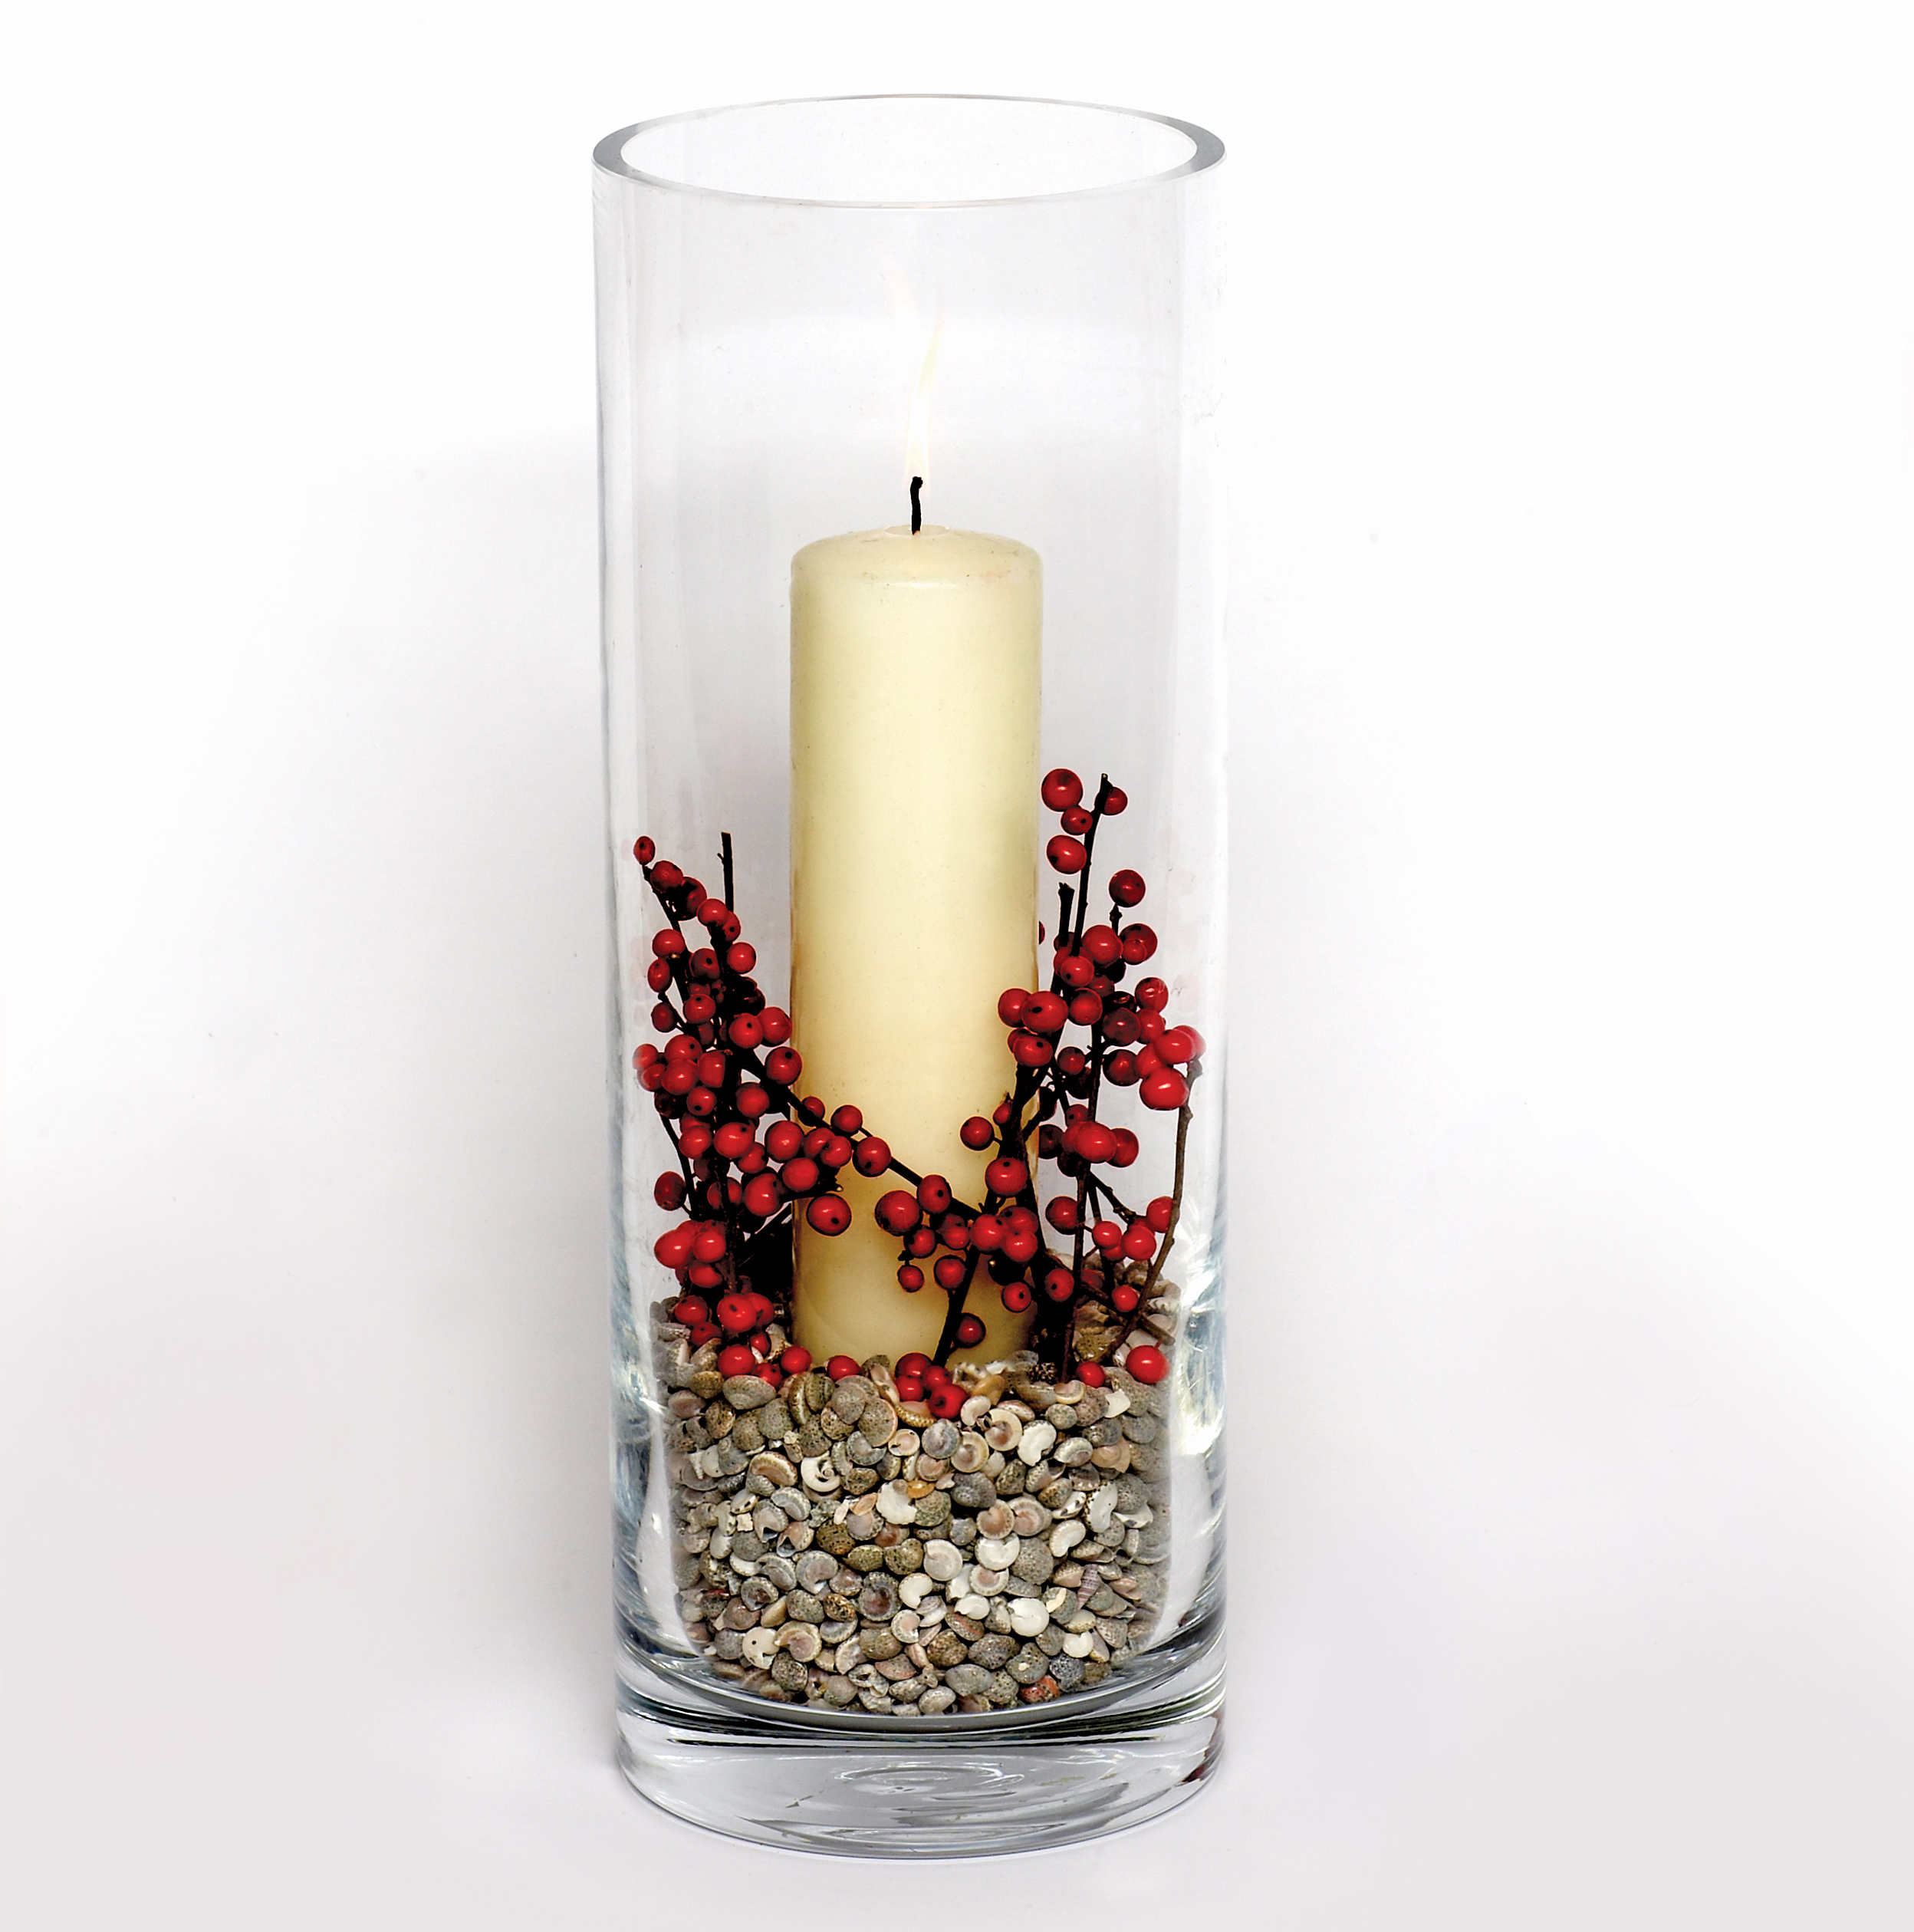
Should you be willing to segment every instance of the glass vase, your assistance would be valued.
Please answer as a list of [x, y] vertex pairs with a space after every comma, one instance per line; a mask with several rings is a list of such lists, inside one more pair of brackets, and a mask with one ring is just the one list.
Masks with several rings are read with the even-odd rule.
[[610, 135], [595, 151], [609, 878], [612, 1280], [621, 1762], [638, 1790], [683, 1818], [758, 1841], [844, 1854], [939, 1857], [1054, 1845], [1144, 1819], [1192, 1796], [1218, 1749], [1222, 1703], [1224, 775], [1215, 484], [1215, 137], [1174, 120], [1103, 107], [964, 96], [780, 102], [653, 121]]

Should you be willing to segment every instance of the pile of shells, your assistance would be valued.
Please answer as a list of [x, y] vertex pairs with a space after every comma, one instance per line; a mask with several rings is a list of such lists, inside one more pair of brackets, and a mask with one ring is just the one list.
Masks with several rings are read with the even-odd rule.
[[837, 1381], [814, 1369], [774, 1387], [756, 1376], [720, 1376], [714, 1344], [695, 1351], [662, 1302], [653, 1323], [667, 1408], [675, 1574], [686, 1633], [719, 1676], [772, 1701], [905, 1716], [975, 1713], [1046, 1700], [1097, 1684], [1146, 1641], [1161, 1603], [1168, 1547], [1166, 1396], [1113, 1366], [1103, 1386], [1040, 1381], [1033, 1355], [952, 1372], [968, 1394], [959, 1417], [942, 1420], [899, 1397], [886, 1357]]

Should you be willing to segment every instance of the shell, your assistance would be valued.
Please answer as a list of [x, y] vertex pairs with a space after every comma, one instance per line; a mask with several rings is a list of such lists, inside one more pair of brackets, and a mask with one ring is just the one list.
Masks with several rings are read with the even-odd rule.
[[828, 1495], [837, 1493], [842, 1483], [827, 1456], [813, 1456], [803, 1459], [800, 1465], [800, 1474], [804, 1486], [814, 1493]]
[[1054, 1450], [1054, 1459], [1058, 1464], [1067, 1468], [1081, 1466], [1089, 1463], [1092, 1454], [1092, 1445], [1080, 1436], [1073, 1436], [1061, 1442]]
[[919, 1445], [919, 1453], [947, 1461], [956, 1447], [959, 1439], [959, 1430], [948, 1420], [937, 1419], [922, 1431]]
[[945, 1583], [955, 1579], [964, 1566], [963, 1554], [954, 1544], [942, 1538], [929, 1541], [925, 1545], [924, 1573], [936, 1582]]
[[778, 1646], [801, 1663], [814, 1662], [822, 1650], [822, 1641], [814, 1625], [801, 1623], [787, 1623], [778, 1633]]
[[1001, 1539], [1010, 1534], [1015, 1526], [1014, 1512], [1010, 1504], [1000, 1501], [988, 1506], [978, 1514], [976, 1521], [979, 1535], [991, 1539]]
[[1006, 1407], [1000, 1407], [991, 1412], [982, 1434], [990, 1449], [1006, 1453], [1017, 1447], [1024, 1432], [1023, 1419]]
[[991, 1571], [1007, 1572], [1015, 1565], [1020, 1551], [1020, 1539], [1013, 1535], [1001, 1539], [980, 1536], [975, 1550], [977, 1562]]
[[745, 1660], [759, 1668], [767, 1667], [777, 1651], [780, 1638], [777, 1631], [759, 1628], [747, 1631], [742, 1638], [742, 1654]]
[[876, 1511], [888, 1522], [899, 1526], [914, 1522], [916, 1506], [915, 1499], [909, 1496], [908, 1485], [899, 1480], [885, 1483], [876, 1493]]
[[982, 1470], [988, 1460], [990, 1452], [982, 1437], [968, 1430], [960, 1439], [949, 1460], [952, 1469], [960, 1473], [972, 1473]]
[[1027, 1465], [1033, 1466], [1040, 1462], [1057, 1440], [1057, 1432], [1054, 1426], [1047, 1421], [1038, 1420], [1031, 1423], [1024, 1428], [1016, 1449], [1020, 1460]]
[[1047, 1546], [1054, 1556], [1061, 1558], [1072, 1549], [1085, 1539], [1087, 1532], [1083, 1521], [1072, 1519], [1066, 1519], [1057, 1522], [1052, 1530]]
[[1026, 1496], [1016, 1499], [1011, 1507], [1011, 1527], [1018, 1535], [1028, 1537], [1040, 1535], [1049, 1527], [1051, 1521], [1051, 1512], [1033, 1496]]
[[974, 1595], [986, 1598], [1002, 1594], [1008, 1582], [1008, 1571], [995, 1569], [982, 1564], [972, 1569], [970, 1581]]
[[1027, 1638], [1034, 1637], [1048, 1625], [1051, 1617], [1041, 1599], [1031, 1598], [1018, 1598], [1011, 1606], [1010, 1613], [1012, 1631]]

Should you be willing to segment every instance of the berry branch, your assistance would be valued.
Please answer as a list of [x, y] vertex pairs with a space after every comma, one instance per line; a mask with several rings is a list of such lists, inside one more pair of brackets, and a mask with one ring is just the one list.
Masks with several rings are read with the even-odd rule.
[[[800, 1202], [806, 1225], [827, 1237], [847, 1229], [853, 1216], [839, 1183], [844, 1169], [906, 1182], [879, 1198], [873, 1218], [900, 1242], [897, 1282], [909, 1294], [934, 1280], [949, 1302], [934, 1358], [906, 1356], [896, 1366], [899, 1395], [954, 1416], [964, 1400], [944, 1364], [985, 1333], [966, 1301], [980, 1275], [988, 1274], [1009, 1312], [1034, 1312], [1031, 1342], [1047, 1373], [1101, 1381], [1103, 1361], [1119, 1354], [1138, 1380], [1159, 1381], [1168, 1364], [1154, 1341], [1134, 1341], [1136, 1311], [1156, 1290], [1182, 1213], [1192, 1089], [1201, 1073], [1202, 1036], [1164, 1018], [1169, 991], [1160, 977], [1121, 983], [1157, 950], [1154, 931], [1122, 917], [1146, 897], [1145, 880], [1129, 870], [1109, 877], [1110, 919], [1086, 928], [1092, 865], [1100, 827], [1127, 809], [1127, 796], [1103, 774], [1088, 808], [1077, 775], [1059, 769], [1043, 779], [1042, 800], [1062, 821], [1044, 855], [1059, 874], [1059, 923], [1047, 991], [1006, 990], [997, 1003], [1015, 1078], [993, 1114], [963, 1121], [959, 1137], [973, 1152], [991, 1152], [981, 1209], [955, 1197], [947, 1180], [899, 1161], [856, 1108], [801, 1094], [789, 1014], [765, 1001], [735, 910], [732, 839], [721, 834], [722, 898], [638, 839], [633, 853], [667, 922], [652, 938], [653, 1025], [667, 1042], [637, 1048], [633, 1066], [659, 1111], [679, 1164], [653, 1187], [659, 1206], [688, 1216], [653, 1244], [656, 1259], [678, 1275], [682, 1292], [673, 1313], [689, 1327], [694, 1347], [729, 1338], [718, 1357], [721, 1371], [779, 1379], [810, 1367], [807, 1352], [788, 1347], [771, 1361], [769, 1325], [790, 1315], [791, 1251]], [[1172, 1191], [1138, 1212], [1095, 1169], [1130, 1167], [1141, 1152], [1136, 1134], [1103, 1119], [1113, 1097], [1134, 1088], [1146, 1110], [1178, 1114]], [[1041, 1207], [1038, 1175], [1047, 1163], [1071, 1187]], [[1070, 1241], [1067, 1262], [1052, 1253], [1044, 1223]], [[704, 926], [713, 943], [694, 948], [685, 921]], [[1084, 1029], [1084, 1043], [1062, 1044], [1068, 1027]]]

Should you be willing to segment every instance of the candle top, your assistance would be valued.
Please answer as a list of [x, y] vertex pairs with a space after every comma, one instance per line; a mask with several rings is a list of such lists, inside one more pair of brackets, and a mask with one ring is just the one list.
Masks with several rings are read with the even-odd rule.
[[1011, 538], [928, 524], [915, 534], [903, 525], [823, 538], [801, 548], [792, 561], [793, 577], [862, 579], [894, 584], [948, 584], [987, 578], [1006, 582], [1041, 581], [1041, 561], [1036, 551]]

